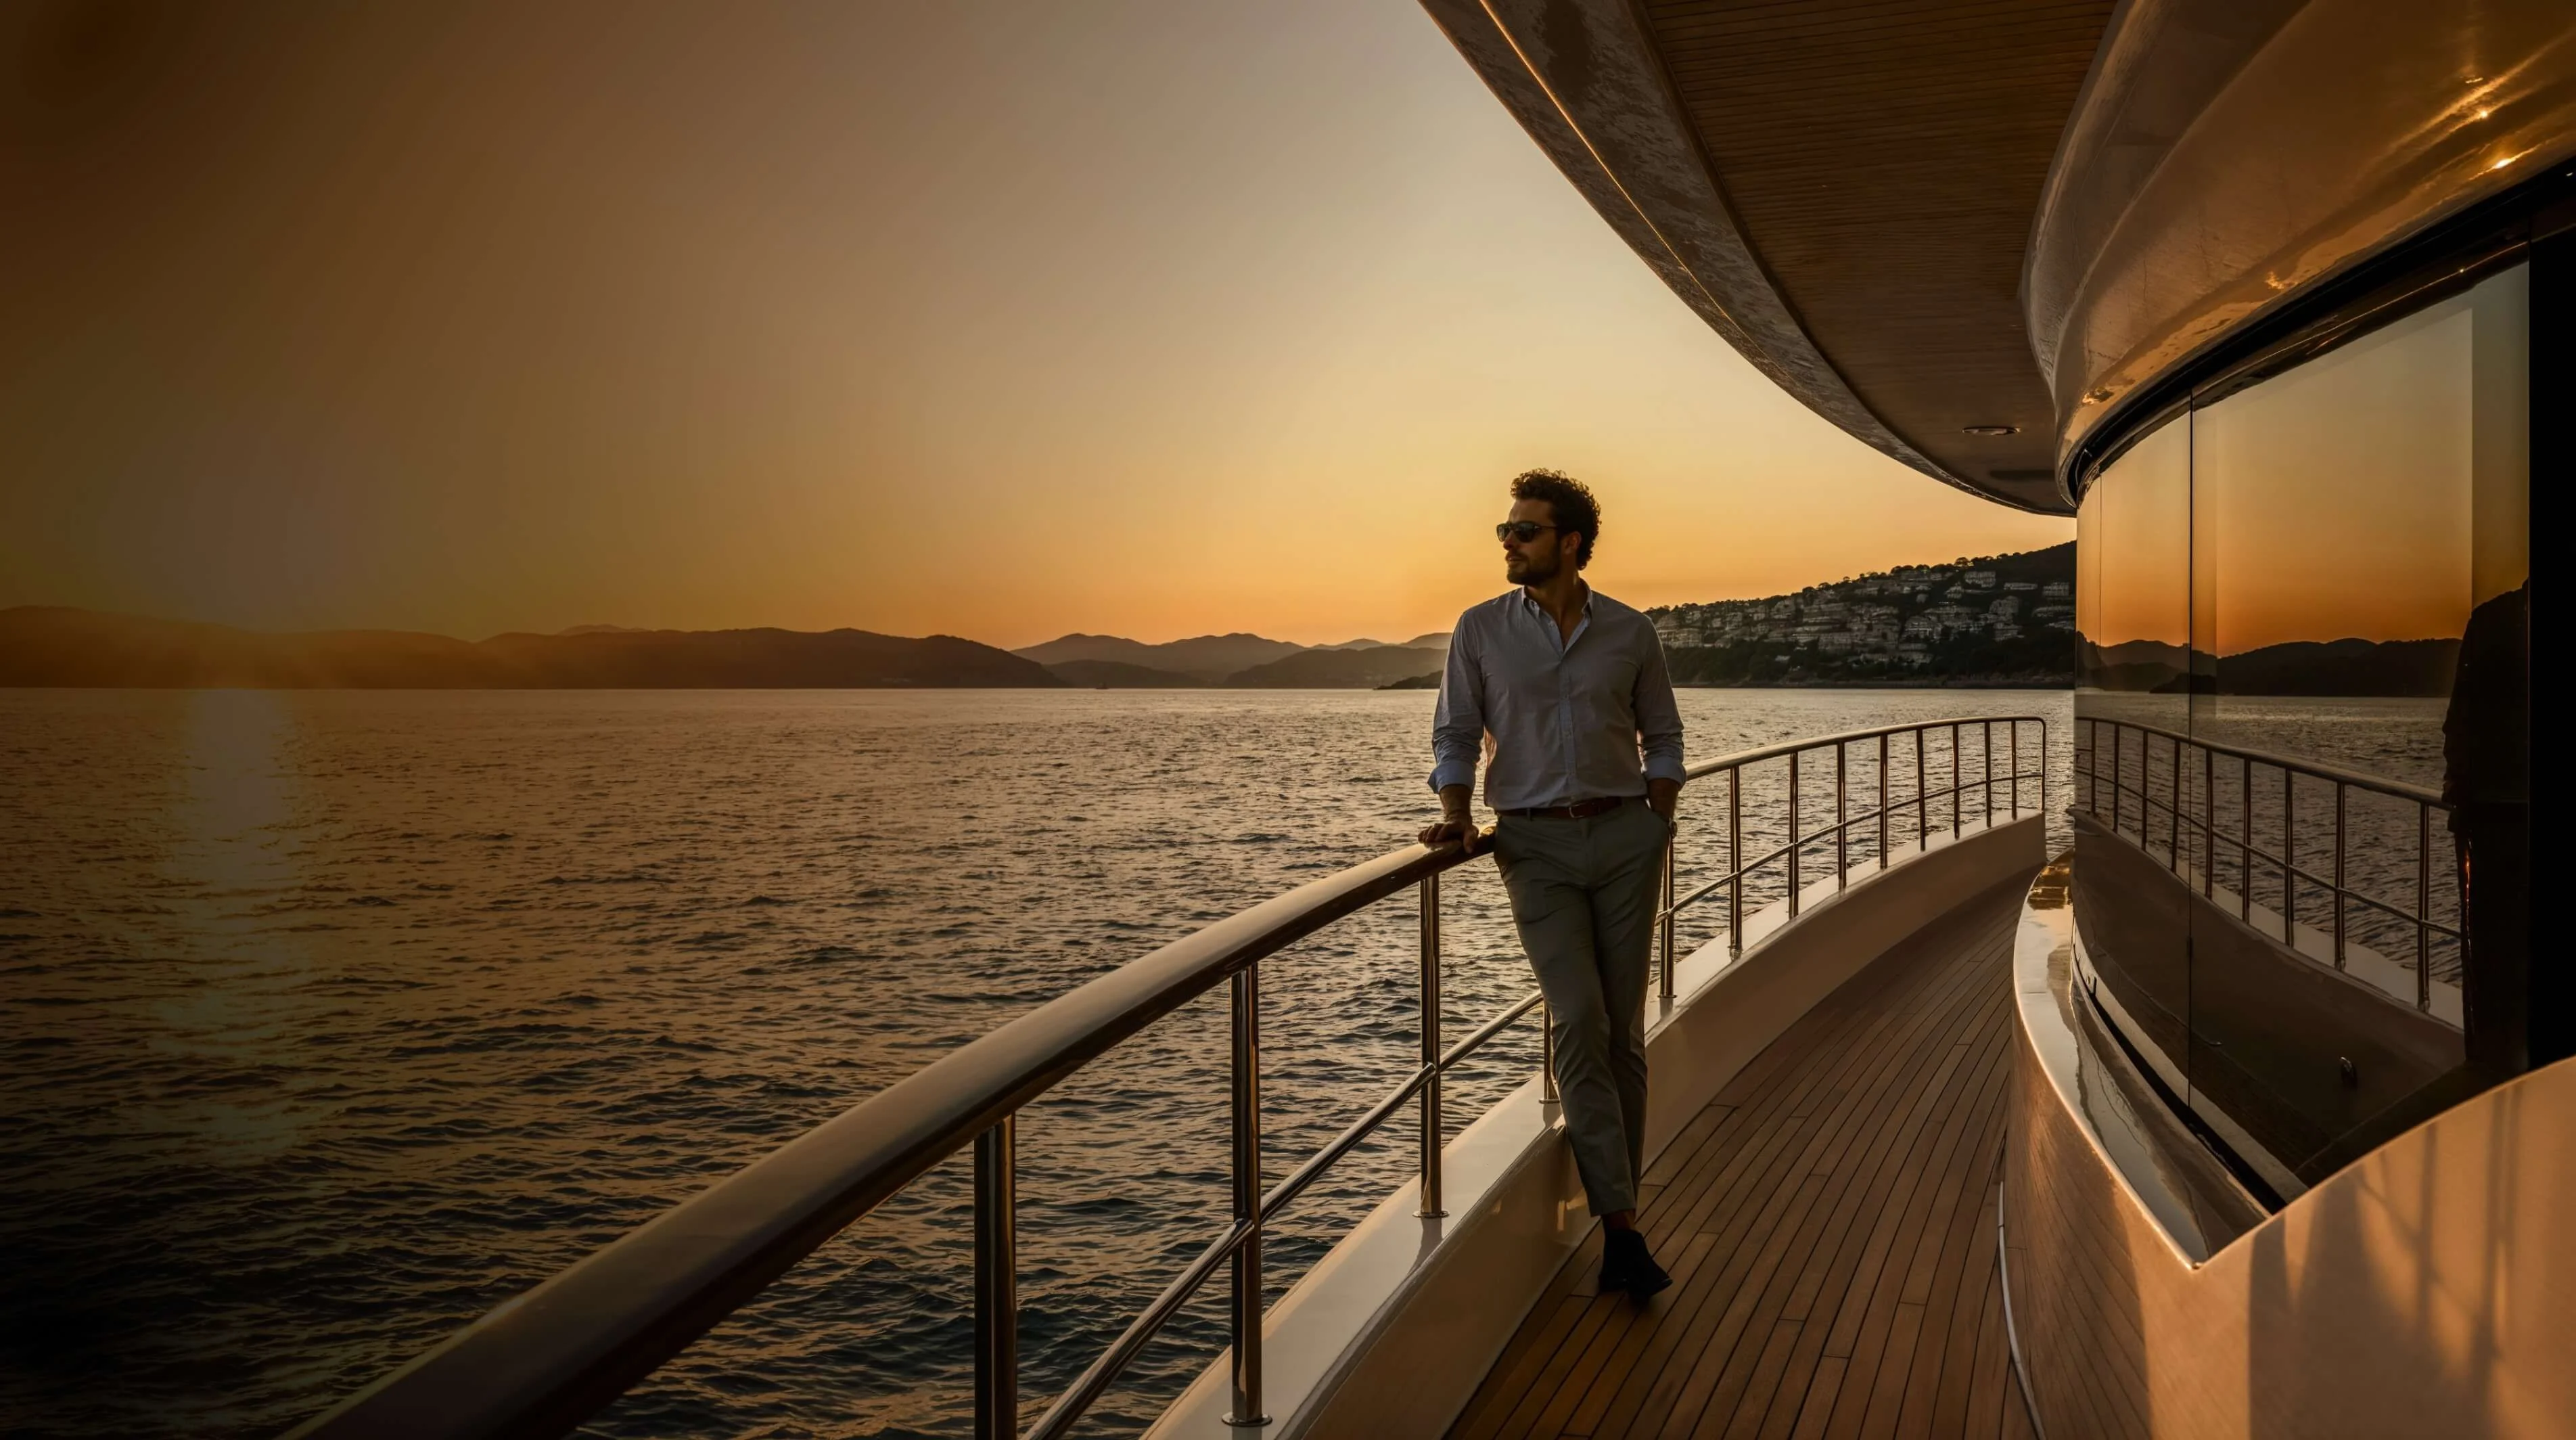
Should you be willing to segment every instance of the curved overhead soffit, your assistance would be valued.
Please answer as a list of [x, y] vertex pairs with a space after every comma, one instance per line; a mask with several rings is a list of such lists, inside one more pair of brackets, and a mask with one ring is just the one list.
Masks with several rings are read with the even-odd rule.
[[[2020, 325], [2021, 242], [2063, 119], [2086, 70], [2110, 0], [2028, 4], [1960, 23], [1935, 14], [1887, 19], [1882, 6], [1763, 7], [1683, 1], [1639, 7], [1622, 0], [1423, 0], [1426, 9], [1571, 182], [1664, 281], [1766, 377], [1864, 443], [1939, 481], [2019, 509], [2066, 514], [2054, 476], [2054, 417]], [[2037, 72], [1990, 80], [1991, 44], [2037, 13], [2044, 37], [2016, 53]], [[1924, 115], [1948, 112], [1962, 86], [1999, 96], [1975, 122], [1943, 135]], [[1887, 175], [1925, 187], [1854, 226], [1848, 206], [1872, 207]], [[1925, 49], [1924, 35], [1975, 31], [1951, 46]], [[1751, 202], [1778, 249], [1766, 249], [1763, 226], [1742, 223]], [[1874, 63], [1853, 64], [1854, 46], [1865, 33]], [[1970, 435], [1970, 426], [2010, 425], [2011, 435]], [[1887, 167], [1883, 175], [1854, 174], [1847, 161]]]
[[1962, 483], [1890, 432], [1855, 396], [1800, 329], [1745, 245], [1660, 78], [1655, 62], [1623, 5], [1539, 0], [1424, 0], [1427, 10], [1577, 189], [1668, 285], [1768, 379], [1870, 446], [1946, 483]]
[[[2566, 0], [2466, 0], [2438, 5], [2381, 0], [2128, 0], [2075, 110], [2036, 216], [2023, 288], [2030, 336], [2059, 418], [2059, 464], [2136, 394], [2243, 324], [2373, 254], [2576, 155], [2576, 5]], [[2065, 495], [2071, 502], [2084, 477], [2067, 474]]]

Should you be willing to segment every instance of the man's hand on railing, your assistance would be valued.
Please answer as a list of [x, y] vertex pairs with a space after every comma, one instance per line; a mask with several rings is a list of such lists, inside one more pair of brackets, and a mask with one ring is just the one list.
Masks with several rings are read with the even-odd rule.
[[1418, 837], [1421, 844], [1434, 847], [1454, 841], [1463, 843], [1468, 854], [1472, 856], [1482, 851], [1488, 839], [1487, 835], [1476, 826], [1471, 817], [1444, 818], [1423, 828]]
[[1469, 786], [1458, 784], [1443, 787], [1440, 792], [1443, 817], [1422, 830], [1418, 838], [1423, 845], [1435, 846], [1454, 841], [1463, 843], [1466, 853], [1472, 857], [1484, 848], [1487, 837], [1473, 822]]

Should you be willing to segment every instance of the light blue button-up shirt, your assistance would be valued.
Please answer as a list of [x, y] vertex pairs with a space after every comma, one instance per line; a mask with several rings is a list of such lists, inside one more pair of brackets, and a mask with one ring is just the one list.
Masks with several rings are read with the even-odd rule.
[[1645, 615], [1594, 590], [1570, 639], [1526, 590], [1517, 588], [1462, 613], [1453, 634], [1435, 716], [1431, 788], [1474, 783], [1479, 759], [1485, 759], [1485, 800], [1496, 810], [1559, 806], [1590, 799], [1644, 795], [1649, 777], [1683, 781], [1683, 731], [1658, 638]]

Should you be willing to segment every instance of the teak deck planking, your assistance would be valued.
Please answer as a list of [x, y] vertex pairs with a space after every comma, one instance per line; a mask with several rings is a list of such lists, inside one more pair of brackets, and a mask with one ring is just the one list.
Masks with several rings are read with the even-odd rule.
[[1723, 1437], [1727, 1440], [1968, 1440], [2030, 1433], [2006, 1351], [1995, 1237], [2009, 1035], [2009, 951], [2022, 888], [2019, 880], [1986, 893], [1915, 935], [1819, 1003], [1725, 1086], [1648, 1167], [1640, 1220], [1676, 1284], [1646, 1307], [1595, 1292], [1601, 1242], [1596, 1231], [1550, 1283], [1452, 1429], [1455, 1440], [1525, 1440], [1529, 1437]]

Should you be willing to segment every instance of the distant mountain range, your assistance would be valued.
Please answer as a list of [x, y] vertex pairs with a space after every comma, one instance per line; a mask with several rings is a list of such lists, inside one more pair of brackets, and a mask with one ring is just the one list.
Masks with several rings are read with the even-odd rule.
[[269, 632], [49, 606], [0, 609], [0, 686], [179, 688], [1198, 688], [1372, 688], [1439, 670], [1448, 638], [1434, 633], [1397, 647], [1366, 639], [1313, 648], [1247, 634], [1208, 636], [1154, 645], [1112, 636], [1072, 635], [1015, 653], [955, 637], [906, 638], [850, 629], [814, 633], [772, 629], [673, 632], [588, 623], [553, 635], [513, 633], [474, 642], [434, 634], [392, 631]]
[[1072, 634], [1011, 653], [1041, 663], [1067, 684], [1105, 688], [1376, 688], [1438, 671], [1445, 659], [1449, 635], [1437, 631], [1394, 645], [1368, 638], [1310, 647], [1243, 633], [1204, 636], [1153, 645], [1115, 636]]
[[370, 631], [270, 633], [56, 607], [0, 609], [0, 686], [188, 688], [1054, 688], [1066, 683], [1045, 667], [997, 648], [954, 637], [903, 638], [847, 629], [818, 633], [781, 630], [643, 631], [591, 625], [559, 635], [507, 634], [476, 642], [414, 632]]
[[1121, 683], [1104, 677], [1135, 671], [1152, 675], [1153, 679], [1130, 679], [1122, 683], [1154, 686], [1217, 684], [1239, 671], [1299, 652], [1306, 647], [1244, 633], [1204, 636], [1153, 645], [1121, 637], [1076, 633], [1011, 652], [1044, 666], [1109, 664], [1118, 670], [1084, 672], [1101, 678], [1073, 680], [1080, 684]]
[[[1396, 646], [1366, 639], [1313, 648], [1241, 633], [1148, 644], [1118, 637], [1076, 634], [1013, 652], [955, 637], [906, 638], [850, 629], [809, 633], [771, 628], [682, 632], [587, 624], [555, 635], [513, 633], [475, 642], [413, 631], [266, 632], [57, 607], [0, 608], [0, 686], [183, 688], [1429, 688], [1445, 663], [1448, 635], [1429, 633]], [[2219, 658], [2213, 685], [2222, 694], [2281, 696], [2440, 696], [2449, 690], [2460, 642], [2451, 638], [2378, 642], [2351, 638], [2278, 644]], [[2113, 691], [2180, 693], [2190, 688], [2188, 654], [2179, 646], [2140, 640], [2100, 648], [2078, 639], [2081, 685]], [[1676, 681], [1699, 679], [1683, 672], [1700, 652], [1675, 651]]]
[[[2375, 642], [2357, 638], [2287, 642], [2217, 658], [2213, 676], [2198, 686], [2203, 692], [2244, 696], [2437, 697], [2449, 694], [2460, 644], [2455, 638]], [[2187, 678], [2190, 657], [2183, 646], [2151, 641], [2131, 641], [2105, 647], [2080, 641], [2080, 683], [2091, 689], [2178, 694], [2194, 689]]]

